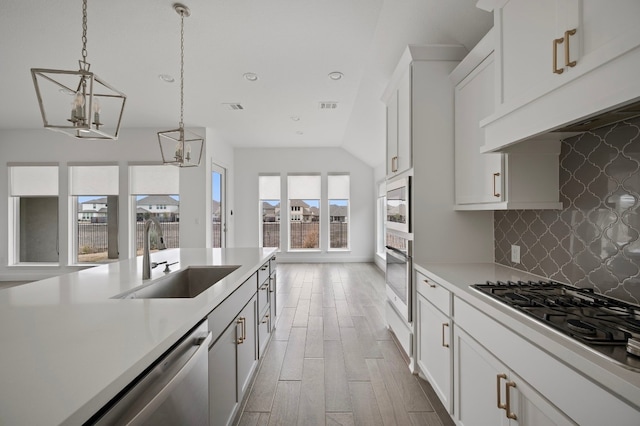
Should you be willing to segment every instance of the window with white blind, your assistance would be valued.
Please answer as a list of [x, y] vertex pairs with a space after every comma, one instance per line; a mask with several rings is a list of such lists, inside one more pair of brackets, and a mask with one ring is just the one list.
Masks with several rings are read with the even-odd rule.
[[79, 264], [97, 264], [118, 261], [118, 205], [119, 183], [119, 167], [115, 165], [87, 165], [69, 165], [69, 192], [72, 202], [71, 227], [72, 233], [71, 256], [72, 262]]
[[350, 176], [347, 174], [341, 174], [331, 175], [327, 175], [327, 191], [328, 205], [329, 227], [329, 249], [346, 250], [350, 248], [349, 226], [350, 196]]
[[[166, 248], [179, 248], [179, 227], [180, 209], [179, 186], [179, 168], [161, 165], [129, 165], [130, 193], [132, 197], [132, 204], [135, 208], [135, 249], [137, 255], [142, 255], [144, 222], [151, 217], [156, 218], [160, 223]], [[158, 231], [152, 226], [149, 230], [151, 251], [156, 251], [159, 241]]]
[[280, 247], [281, 189], [281, 177], [278, 175], [259, 175], [259, 244], [263, 247]]
[[321, 175], [288, 175], [288, 207], [289, 229], [289, 248], [293, 250], [316, 250], [320, 248], [320, 210], [321, 188]]
[[58, 165], [9, 165], [8, 169], [9, 177], [9, 211], [8, 220], [10, 225], [8, 239], [9, 264], [36, 263], [57, 263], [59, 258], [58, 204], [59, 198]]

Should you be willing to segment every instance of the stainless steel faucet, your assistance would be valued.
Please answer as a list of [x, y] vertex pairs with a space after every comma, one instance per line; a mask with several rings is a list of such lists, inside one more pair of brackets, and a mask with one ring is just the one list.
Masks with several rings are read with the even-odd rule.
[[150, 228], [153, 223], [157, 231], [159, 238], [158, 249], [161, 250], [166, 249], [164, 242], [163, 234], [161, 226], [159, 221], [155, 218], [151, 217], [144, 222], [143, 235], [143, 267], [142, 278], [143, 280], [150, 279], [151, 275], [150, 248], [150, 238], [149, 234]]

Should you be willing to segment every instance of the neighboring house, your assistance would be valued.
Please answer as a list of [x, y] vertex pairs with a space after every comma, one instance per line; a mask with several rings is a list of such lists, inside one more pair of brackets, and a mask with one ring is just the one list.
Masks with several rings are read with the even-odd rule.
[[104, 223], [107, 219], [107, 198], [105, 197], [89, 200], [78, 204], [77, 216], [79, 222]]
[[170, 196], [164, 195], [151, 195], [143, 198], [137, 201], [137, 220], [142, 221], [148, 217], [152, 216], [156, 217], [159, 221], [166, 222], [175, 222], [179, 221], [179, 201]]
[[332, 205], [329, 206], [330, 218], [330, 223], [346, 223], [348, 219], [348, 207], [346, 206]]
[[212, 222], [216, 223], [221, 221], [220, 201], [212, 200], [212, 210], [211, 208], [212, 214]]
[[263, 202], [262, 209], [263, 222], [280, 222], [280, 205], [278, 204], [274, 206], [267, 202]]

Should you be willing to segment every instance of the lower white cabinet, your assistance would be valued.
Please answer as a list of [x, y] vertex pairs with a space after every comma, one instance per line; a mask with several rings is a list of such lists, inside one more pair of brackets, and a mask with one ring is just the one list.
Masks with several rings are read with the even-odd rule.
[[501, 362], [470, 336], [458, 327], [454, 325], [455, 369], [455, 414], [454, 418], [458, 425], [470, 426], [501, 425], [541, 426], [560, 425], [576, 425], [571, 420]]
[[452, 407], [451, 393], [452, 389], [451, 368], [451, 323], [449, 318], [440, 311], [423, 296], [418, 293], [417, 302], [417, 315], [419, 323], [419, 333], [417, 353], [417, 362], [419, 367], [447, 410], [451, 413]]
[[452, 382], [452, 349], [451, 340], [452, 332], [451, 328], [452, 324], [450, 317], [451, 293], [432, 279], [416, 271], [416, 281], [417, 297], [416, 301], [417, 317], [417, 363], [420, 370], [432, 387], [449, 413], [453, 413]]

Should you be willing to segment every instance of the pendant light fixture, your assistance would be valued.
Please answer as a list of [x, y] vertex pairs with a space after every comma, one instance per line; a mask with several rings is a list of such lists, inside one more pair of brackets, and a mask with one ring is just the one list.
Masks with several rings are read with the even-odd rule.
[[87, 61], [87, 0], [82, 0], [83, 19], [82, 24], [82, 58], [79, 62], [79, 71], [36, 68], [32, 68], [31, 73], [43, 121], [44, 127], [51, 130], [62, 132], [79, 139], [117, 139], [126, 99], [126, 95], [113, 87], [90, 71], [90, 65]]
[[182, 4], [177, 3], [173, 5], [175, 11], [181, 16], [181, 54], [180, 58], [181, 62], [180, 77], [180, 118], [179, 127], [176, 129], [158, 132], [158, 137], [163, 163], [174, 165], [181, 167], [195, 167], [199, 165], [201, 160], [204, 144], [204, 139], [194, 133], [185, 130], [183, 122], [184, 108], [184, 18], [190, 16], [190, 11], [188, 7]]

